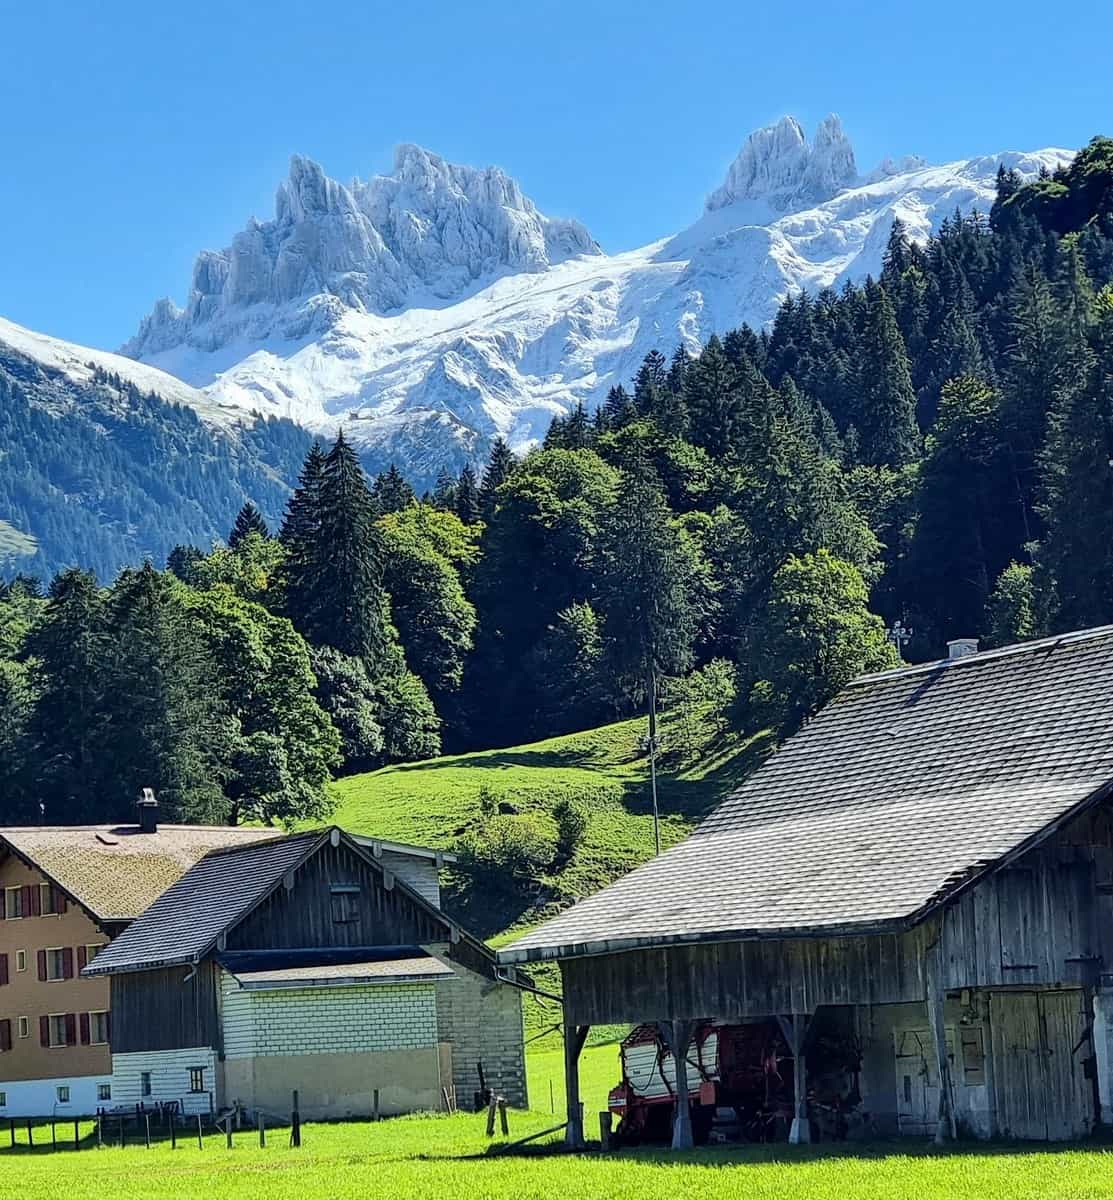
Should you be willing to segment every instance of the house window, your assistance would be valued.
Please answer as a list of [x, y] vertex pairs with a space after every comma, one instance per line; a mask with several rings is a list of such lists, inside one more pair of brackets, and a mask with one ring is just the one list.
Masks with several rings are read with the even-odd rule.
[[40, 911], [42, 915], [59, 915], [61, 911], [61, 897], [52, 885], [43, 882], [40, 886]]
[[108, 1013], [103, 1011], [88, 1013], [90, 1040], [91, 1044], [105, 1044], [109, 1041], [108, 1032]]
[[29, 1023], [29, 1018], [26, 1016], [20, 1016], [18, 1019], [18, 1034], [20, 1038], [25, 1038], [29, 1037], [30, 1028]]
[[6, 1092], [0, 1090], [0, 1108], [3, 1108], [7, 1106], [7, 1099]]
[[330, 898], [332, 921], [336, 923], [353, 923], [359, 920], [359, 914], [358, 903], [360, 890], [358, 885], [344, 885], [330, 885]]
[[111, 1101], [111, 1085], [106, 1083], [101, 1083], [97, 1085], [97, 1101]]
[[979, 1026], [961, 1027], [960, 1034], [962, 1057], [963, 1083], [967, 1085], [980, 1085], [985, 1083], [985, 1058], [983, 1029]]
[[151, 1072], [145, 1071], [140, 1074], [140, 1091], [142, 1096], [146, 1097], [152, 1095], [152, 1087]]
[[46, 950], [46, 980], [51, 981], [58, 981], [65, 978], [65, 952], [63, 948], [51, 948]]
[[55, 1014], [48, 1017], [48, 1043], [50, 1047], [63, 1047], [70, 1043], [67, 1034], [67, 1018], [65, 1014]]
[[62, 1104], [68, 1104], [70, 1101], [70, 1088], [67, 1086], [58, 1086], [56, 1089], [56, 1095], [57, 1103]]
[[16, 950], [16, 968], [17, 972], [23, 972], [27, 970], [27, 953], [25, 949]]
[[103, 944], [85, 945], [86, 960], [86, 964], [91, 963], [96, 956], [103, 947]]
[[21, 888], [15, 887], [5, 889], [4, 915], [8, 920], [24, 918], [23, 892]]
[[205, 1091], [204, 1078], [204, 1067], [194, 1067], [189, 1069], [189, 1089], [191, 1093], [201, 1093]]

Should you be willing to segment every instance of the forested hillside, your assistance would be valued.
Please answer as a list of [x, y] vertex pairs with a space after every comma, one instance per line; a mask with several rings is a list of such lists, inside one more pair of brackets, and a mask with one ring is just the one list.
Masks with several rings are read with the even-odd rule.
[[[991, 214], [952, 220], [924, 247], [893, 228], [880, 279], [785, 302], [770, 330], [737, 329], [693, 356], [649, 354], [629, 388], [616, 388], [596, 414], [580, 409], [554, 422], [543, 446], [519, 461], [499, 442], [484, 473], [443, 474], [432, 494], [419, 499], [397, 470], [368, 481], [347, 441], [310, 449], [278, 530], [259, 513], [273, 498], [243, 508], [223, 547], [176, 546], [167, 570], [126, 571], [109, 589], [74, 571], [48, 585], [17, 579], [0, 602], [0, 788], [30, 820], [44, 802], [53, 821], [123, 816], [137, 786], [156, 786], [170, 810], [186, 818], [318, 819], [329, 807], [328, 775], [457, 751], [516, 745], [644, 713], [651, 700], [702, 706], [739, 729], [788, 731], [858, 672], [907, 660], [940, 655], [948, 637], [980, 635], [991, 644], [1113, 620], [1113, 142], [1097, 138], [1066, 169], [1028, 184], [1003, 171]], [[531, 836], [527, 822], [511, 822], [508, 855]], [[911, 636], [888, 636], [897, 621]]]
[[83, 566], [108, 582], [123, 566], [140, 564], [146, 556], [161, 562], [177, 542], [192, 539], [205, 546], [224, 535], [239, 508], [250, 497], [274, 520], [280, 515], [310, 437], [290, 421], [244, 421], [242, 428], [218, 431], [205, 426], [194, 411], [140, 391], [134, 384], [97, 369], [85, 383], [0, 344], [0, 579], [20, 571], [48, 578], [64, 566]]

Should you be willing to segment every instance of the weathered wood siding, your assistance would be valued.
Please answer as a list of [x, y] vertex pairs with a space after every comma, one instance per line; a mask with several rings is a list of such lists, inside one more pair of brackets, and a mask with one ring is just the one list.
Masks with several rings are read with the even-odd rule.
[[924, 950], [940, 937], [941, 985], [946, 990], [1005, 986], [1092, 985], [1099, 970], [1113, 970], [1113, 819], [1104, 807], [1083, 815], [1013, 865], [990, 874], [932, 918], [907, 933], [857, 937], [752, 940], [633, 951], [561, 962], [568, 1020], [579, 1023], [708, 1018], [735, 1019], [814, 1010], [818, 1005], [872, 1005], [924, 1000], [925, 996]]
[[110, 1043], [113, 1054], [159, 1051], [198, 1046], [220, 1048], [220, 1031], [217, 1004], [216, 969], [212, 962], [203, 962], [190, 977], [191, 969], [183, 966], [159, 970], [118, 974], [111, 976], [111, 1020]]
[[[276, 949], [423, 944], [444, 939], [444, 925], [424, 912], [398, 887], [387, 887], [377, 870], [342, 844], [338, 846], [326, 845], [293, 875], [293, 888], [282, 886], [227, 935], [227, 950]], [[355, 899], [358, 915], [356, 921], [334, 922], [330, 887], [334, 885], [357, 885], [360, 891]]]
[[778, 1013], [811, 1012], [819, 1005], [890, 1004], [924, 999], [923, 948], [928, 931], [921, 928], [902, 935], [824, 939], [770, 940], [703, 944], [562, 961], [566, 1021], [582, 1024], [674, 1019], [749, 1019]]

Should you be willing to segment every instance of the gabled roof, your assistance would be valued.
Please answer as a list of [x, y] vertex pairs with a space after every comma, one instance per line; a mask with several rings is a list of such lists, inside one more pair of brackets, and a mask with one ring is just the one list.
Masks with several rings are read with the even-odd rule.
[[685, 841], [498, 952], [500, 963], [568, 957], [673, 943], [879, 931], [912, 925], [980, 874], [1026, 850], [1064, 819], [1113, 791], [1113, 626], [859, 678], [786, 743]]
[[212, 849], [274, 839], [275, 829], [216, 826], [179, 826], [163, 824], [153, 833], [142, 833], [137, 825], [58, 826], [0, 828], [0, 849], [6, 847], [34, 867], [100, 922], [112, 923], [132, 920]]
[[[287, 873], [295, 870], [327, 842], [342, 843], [378, 871], [386, 871], [369, 849], [337, 827], [272, 838], [250, 845], [213, 851], [190, 869], [88, 965], [82, 974], [89, 976], [141, 970], [197, 962], [219, 946], [221, 936], [240, 922], [280, 885]], [[395, 878], [392, 883], [454, 940], [463, 932], [441, 912], [399, 879]], [[491, 959], [489, 950], [476, 942]]]

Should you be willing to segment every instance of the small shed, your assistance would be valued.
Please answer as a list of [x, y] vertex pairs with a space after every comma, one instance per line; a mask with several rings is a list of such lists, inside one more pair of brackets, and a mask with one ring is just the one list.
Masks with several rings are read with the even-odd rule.
[[112, 1096], [117, 1103], [177, 1104], [184, 1112], [219, 1110], [235, 1105], [272, 1114], [287, 1113], [296, 1088], [303, 1116], [318, 1119], [441, 1108], [454, 1095], [470, 1103], [482, 1062], [487, 1082], [516, 1104], [526, 1104], [521, 995], [512, 971], [496, 971], [493, 952], [447, 917], [435, 903], [427, 880], [423, 895], [391, 869], [400, 848], [354, 838], [333, 827], [208, 854], [169, 889], [86, 968], [84, 975], [109, 977], [112, 996]]
[[[855, 1110], [862, 1133], [997, 1136], [1056, 1141], [1083, 1136], [1110, 1119], [1113, 1093], [1109, 1032], [1113, 1000], [1113, 738], [1113, 626], [859, 678], [788, 741], [685, 841], [500, 951], [505, 965], [555, 959], [563, 977], [570, 1142], [583, 1141], [577, 1056], [593, 1023], [655, 1023], [674, 1056], [676, 1094], [697, 1097], [700, 1066], [687, 1049], [701, 1025], [767, 1022], [783, 1031], [795, 1072], [792, 1141], [811, 1137], [822, 1045], [837, 1039], [852, 1058], [834, 1102]], [[691, 1106], [676, 1105], [672, 1142], [691, 1144]]]

